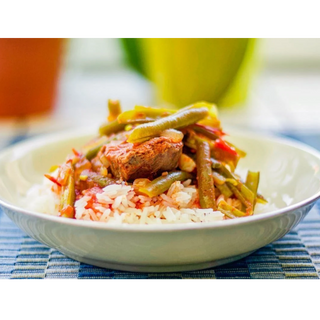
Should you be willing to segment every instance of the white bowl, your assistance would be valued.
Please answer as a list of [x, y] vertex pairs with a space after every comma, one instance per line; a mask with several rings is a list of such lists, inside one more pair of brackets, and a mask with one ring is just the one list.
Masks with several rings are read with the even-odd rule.
[[167, 272], [203, 269], [227, 263], [244, 257], [256, 250], [282, 237], [304, 218], [320, 195], [320, 153], [305, 145], [286, 139], [274, 137], [266, 137], [251, 133], [233, 132], [231, 141], [247, 152], [247, 157], [239, 162], [239, 170], [245, 173], [247, 169], [261, 172], [261, 177], [259, 191], [280, 209], [248, 217], [211, 223], [168, 225], [123, 225], [115, 226], [99, 222], [83, 221], [57, 217], [26, 210], [21, 204], [22, 195], [35, 183], [41, 183], [43, 175], [53, 165], [62, 162], [73, 147], [78, 148], [91, 137], [93, 131], [84, 133], [80, 129], [72, 132], [49, 135], [23, 142], [1, 152], [0, 157], [0, 205], [11, 220], [28, 235], [76, 260], [97, 266], [129, 271], [152, 272]]

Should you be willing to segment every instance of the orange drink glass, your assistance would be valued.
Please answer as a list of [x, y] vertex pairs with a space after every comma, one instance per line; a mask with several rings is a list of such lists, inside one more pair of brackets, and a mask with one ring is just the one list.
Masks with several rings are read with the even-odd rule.
[[53, 109], [55, 102], [57, 85], [62, 58], [64, 39], [9, 39], [0, 39], [0, 117], [21, 117], [30, 115], [47, 113]]

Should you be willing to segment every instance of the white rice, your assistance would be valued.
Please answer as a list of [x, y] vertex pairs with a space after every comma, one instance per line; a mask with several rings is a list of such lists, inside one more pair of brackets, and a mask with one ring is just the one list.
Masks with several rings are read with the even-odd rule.
[[196, 198], [197, 190], [193, 187], [185, 187], [181, 182], [176, 182], [171, 187], [166, 195], [164, 194], [158, 197], [151, 198], [146, 196], [136, 194], [132, 186], [124, 185], [111, 185], [104, 188], [102, 193], [98, 193], [90, 210], [86, 209], [88, 202], [92, 198], [89, 196], [85, 196], [75, 202], [75, 218], [82, 220], [95, 220], [92, 216], [92, 210], [95, 214], [98, 221], [116, 224], [120, 223], [135, 224], [155, 224], [205, 222], [223, 220], [223, 213], [209, 209], [197, 209], [199, 208], [188, 209], [187, 206], [193, 206]]
[[27, 192], [26, 197], [22, 201], [22, 205], [26, 206], [30, 210], [58, 216], [59, 212], [60, 198], [58, 194], [52, 191], [52, 188], [55, 188], [55, 184], [46, 178], [44, 178], [42, 185], [38, 184], [32, 186]]
[[[212, 209], [202, 209], [198, 208], [198, 191], [194, 185], [190, 185], [191, 180], [183, 183], [178, 181], [172, 184], [167, 193], [153, 198], [137, 194], [131, 186], [123, 184], [119, 185], [114, 184], [103, 188], [101, 192], [94, 195], [86, 194], [75, 202], [75, 218], [79, 220], [86, 220], [97, 221], [112, 224], [169, 224], [209, 222], [224, 220], [224, 215], [219, 211], [215, 211]], [[42, 185], [34, 185], [28, 192], [24, 204], [28, 209], [52, 215], [58, 216], [59, 212], [60, 196], [55, 192], [55, 184], [45, 178]], [[266, 205], [257, 205], [255, 212], [269, 210]]]

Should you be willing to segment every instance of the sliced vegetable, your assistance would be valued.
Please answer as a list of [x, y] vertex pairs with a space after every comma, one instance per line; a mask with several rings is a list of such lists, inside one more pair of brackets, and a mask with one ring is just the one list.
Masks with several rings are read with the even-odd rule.
[[229, 171], [225, 165], [221, 163], [221, 165], [217, 170], [220, 174], [227, 178], [226, 182], [229, 188], [233, 193], [245, 206], [247, 208], [248, 214], [252, 214], [253, 213], [254, 203], [254, 195], [252, 191], [240, 181], [240, 179], [233, 173]]
[[97, 156], [97, 155], [101, 149], [104, 145], [105, 144], [101, 144], [97, 146], [92, 148], [93, 149], [88, 150], [88, 152], [86, 154], [86, 158], [90, 161]]
[[99, 134], [102, 136], [108, 136], [114, 133], [119, 133], [117, 132], [123, 131], [126, 125], [122, 123], [119, 123], [118, 120], [113, 120], [115, 121], [108, 122], [104, 124], [101, 125], [99, 129]]
[[234, 149], [242, 159], [244, 157], [246, 156], [246, 152], [245, 152], [237, 147], [233, 144], [228, 141], [228, 145], [233, 148], [234, 148]]
[[257, 172], [248, 171], [245, 184], [253, 193], [255, 197], [257, 194], [258, 186], [259, 184], [260, 174], [261, 173]]
[[[234, 170], [240, 158], [240, 157], [236, 150], [232, 147], [225, 141], [224, 141], [222, 137], [215, 136], [213, 132], [207, 131], [205, 126], [192, 125], [192, 129], [187, 129], [186, 138], [184, 141], [185, 145], [192, 149], [197, 150], [196, 140], [201, 140], [206, 141], [210, 147], [212, 160], [215, 167], [219, 167], [220, 166], [219, 162], [223, 162], [229, 165], [230, 169]], [[195, 133], [196, 130], [200, 132]]]
[[221, 200], [218, 205], [218, 210], [219, 210], [229, 217], [229, 218], [242, 217], [246, 216], [246, 213], [243, 212], [237, 209], [230, 205], [226, 202], [223, 200]]
[[197, 175], [199, 198], [201, 208], [216, 208], [215, 200], [215, 196], [214, 183], [212, 172], [210, 154], [210, 148], [208, 143], [204, 141], [197, 141], [197, 156], [196, 160], [197, 166]]
[[109, 109], [108, 121], [111, 122], [117, 119], [118, 115], [122, 113], [121, 108], [120, 101], [118, 100], [113, 100], [109, 99], [108, 102], [108, 111]]
[[[220, 121], [218, 119], [218, 110], [216, 105], [205, 101], [200, 101], [180, 109], [178, 112], [182, 112], [186, 110], [194, 109], [199, 108], [203, 108], [203, 107], [207, 108], [209, 113], [208, 114], [206, 119], [210, 120], [215, 119], [216, 119], [216, 123], [219, 123], [220, 125]], [[220, 127], [219, 126], [215, 126], [210, 123], [210, 126], [216, 127]], [[203, 121], [205, 121], [204, 119]]]
[[196, 132], [202, 134], [207, 137], [213, 140], [219, 139], [220, 137], [224, 135], [224, 134], [221, 130], [208, 126], [197, 124], [196, 124], [192, 126], [192, 129]]
[[93, 180], [93, 181], [99, 185], [99, 187], [103, 188], [107, 186], [112, 184], [116, 184], [117, 182], [116, 180], [111, 178], [98, 175], [93, 175], [89, 177]]
[[222, 161], [230, 166], [233, 172], [234, 171], [240, 158], [246, 154], [241, 151], [241, 156], [234, 147], [226, 141], [221, 138], [214, 140], [214, 145], [211, 149], [212, 158]]
[[222, 185], [216, 184], [217, 189], [219, 190], [221, 194], [225, 196], [227, 198], [231, 197], [233, 194], [229, 187], [225, 184], [220, 184]]
[[74, 164], [75, 181], [76, 180], [78, 176], [79, 177], [84, 170], [87, 170], [92, 168], [92, 163], [86, 159], [86, 158], [82, 156], [76, 164]]
[[44, 176], [52, 182], [56, 184], [60, 187], [62, 186], [60, 182], [59, 181], [58, 182], [56, 178], [47, 174], [44, 174]]
[[162, 108], [158, 108], [147, 106], [142, 106], [136, 105], [134, 108], [135, 111], [144, 113], [148, 116], [153, 117], [164, 117], [177, 112], [178, 111], [174, 109]]
[[75, 191], [75, 184], [74, 173], [74, 169], [71, 163], [69, 163], [70, 169], [70, 171], [68, 177], [68, 184], [64, 187], [63, 188], [62, 193], [61, 206], [60, 215], [63, 217], [69, 218], [73, 218], [74, 216], [74, 211]]
[[126, 111], [120, 114], [117, 119], [118, 123], [127, 124], [137, 123], [141, 122], [145, 123], [147, 122], [151, 122], [155, 121], [155, 119], [151, 117], [146, 116], [144, 113], [141, 113], [134, 110], [128, 110], [130, 111]]
[[267, 204], [268, 202], [261, 194], [257, 193], [256, 203], [257, 202], [263, 204]]
[[213, 171], [212, 174], [215, 185], [221, 185], [225, 184], [227, 179], [221, 175], [217, 172]]
[[214, 128], [220, 128], [221, 126], [220, 121], [218, 118], [218, 110], [217, 106], [213, 104], [209, 104], [209, 106], [207, 106], [209, 110], [209, 116], [200, 121], [199, 120], [199, 124], [213, 127]]
[[105, 143], [102, 143], [98, 145], [93, 147], [87, 151], [85, 155], [86, 157], [89, 161], [93, 159], [98, 153], [102, 147]]
[[179, 167], [182, 171], [191, 172], [195, 169], [196, 165], [195, 161], [190, 157], [183, 153], [182, 153], [179, 159], [178, 165]]
[[104, 145], [109, 142], [109, 140], [106, 136], [102, 136], [102, 137], [93, 143], [92, 143], [89, 145], [85, 146], [83, 151], [85, 156], [89, 161], [93, 159], [98, 153], [103, 146]]
[[254, 195], [252, 191], [246, 186], [242, 182], [238, 182], [237, 186], [236, 186], [240, 191], [243, 195], [247, 201], [249, 201], [252, 205], [254, 201]]
[[241, 202], [247, 208], [253, 207], [252, 206], [251, 202], [247, 200], [239, 189], [230, 183], [227, 183], [228, 186], [233, 193]]
[[168, 190], [172, 184], [173, 183], [177, 181], [184, 181], [188, 179], [192, 179], [193, 175], [189, 173], [182, 171], [173, 171], [171, 172], [170, 172], [166, 175], [161, 176], [155, 179], [148, 184], [138, 189], [141, 193], [145, 194], [150, 197], [153, 197], [159, 195], [164, 192]]
[[187, 132], [186, 136], [185, 134], [186, 139], [184, 140], [184, 144], [190, 148], [196, 150], [197, 150], [197, 141], [203, 141], [208, 143], [211, 151], [214, 147], [214, 141], [212, 141], [212, 140], [202, 136], [202, 137], [198, 135], [192, 130], [188, 129]]
[[145, 178], [138, 178], [133, 181], [133, 188], [137, 191], [139, 191], [140, 188], [144, 188], [145, 187], [152, 182], [149, 179]]
[[214, 159], [211, 159], [212, 163], [220, 173], [227, 178], [237, 180], [239, 180], [237, 176], [232, 172], [221, 162]]
[[172, 142], [177, 143], [182, 141], [184, 136], [182, 132], [174, 129], [168, 129], [161, 132], [160, 136], [166, 137], [170, 139], [171, 139]]
[[57, 170], [57, 177], [54, 177], [50, 175], [46, 174], [44, 176], [59, 186], [62, 187], [66, 186], [68, 183], [68, 178], [73, 167], [72, 166], [73, 159], [69, 159], [67, 162], [60, 165]]
[[219, 149], [224, 151], [230, 155], [237, 157], [238, 155], [238, 154], [234, 147], [230, 146], [227, 142], [222, 139], [217, 139], [215, 142], [215, 147]]
[[192, 109], [179, 112], [171, 115], [164, 118], [159, 119], [153, 122], [139, 125], [133, 130], [128, 139], [128, 142], [139, 143], [147, 140], [153, 137], [157, 136], [163, 131], [167, 129], [175, 129], [182, 128], [197, 122], [202, 119], [208, 115], [208, 108], [199, 108], [197, 109]]
[[52, 168], [49, 169], [50, 174], [51, 173], [58, 169], [60, 167], [58, 165], [54, 165], [50, 167]]
[[218, 160], [211, 158], [211, 164], [213, 169], [218, 169], [222, 167], [221, 161], [220, 163]]
[[176, 112], [176, 110], [160, 108], [156, 108], [141, 106], [135, 106], [134, 110], [129, 110], [124, 112], [119, 115], [117, 119], [119, 123], [127, 123], [125, 124], [132, 123], [133, 121], [142, 120], [147, 120], [144, 122], [150, 122], [155, 120], [159, 118], [165, 117]]
[[257, 172], [248, 171], [245, 184], [248, 189], [253, 193], [254, 201], [253, 200], [253, 205], [255, 205], [256, 201], [258, 186], [259, 184], [260, 174], [261, 173]]

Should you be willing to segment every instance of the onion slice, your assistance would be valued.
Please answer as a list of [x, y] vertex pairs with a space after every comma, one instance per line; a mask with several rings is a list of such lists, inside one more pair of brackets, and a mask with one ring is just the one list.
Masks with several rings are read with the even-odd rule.
[[182, 132], [174, 129], [168, 129], [161, 132], [160, 136], [166, 137], [170, 139], [171, 139], [172, 142], [177, 143], [182, 141], [184, 136]]

